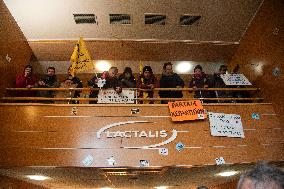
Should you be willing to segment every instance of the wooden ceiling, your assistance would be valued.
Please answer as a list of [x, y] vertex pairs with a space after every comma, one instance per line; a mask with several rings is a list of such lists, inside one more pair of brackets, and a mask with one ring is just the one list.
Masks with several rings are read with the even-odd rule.
[[[123, 60], [150, 60], [154, 61], [171, 60], [182, 60], [205, 61], [217, 62], [221, 60], [228, 61], [235, 51], [239, 42], [253, 18], [261, 4], [263, 0], [218, 0], [220, 1], [208, 0], [197, 1], [189, 0], [157, 0], [153, 1], [149, 0], [142, 1], [134, 0], [121, 1], [111, 0], [100, 0], [96, 1], [86, 0], [76, 1], [78, 0], [28, 0], [24, 1], [12, 0], [4, 0], [4, 1], [26, 37], [35, 55], [39, 60], [50, 61], [69, 60], [76, 40], [81, 36], [88, 41], [87, 45], [94, 59]], [[144, 13], [153, 13], [166, 15], [166, 25], [144, 25]], [[110, 25], [109, 14], [130, 14], [131, 18], [131, 25]], [[97, 24], [76, 24], [72, 14], [88, 14], [86, 13], [95, 14], [97, 22]], [[200, 20], [189, 26], [181, 26], [179, 23], [180, 16], [185, 14], [201, 16]]]

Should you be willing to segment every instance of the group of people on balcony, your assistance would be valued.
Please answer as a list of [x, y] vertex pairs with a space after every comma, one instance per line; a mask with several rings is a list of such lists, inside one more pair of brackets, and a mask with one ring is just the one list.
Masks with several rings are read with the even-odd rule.
[[[135, 88], [144, 89], [165, 88], [183, 88], [185, 85], [183, 79], [178, 74], [173, 72], [173, 66], [171, 62], [166, 62], [163, 67], [163, 71], [159, 81], [153, 72], [151, 66], [144, 66], [142, 73], [140, 73], [136, 79], [130, 67], [126, 67], [121, 75], [118, 76], [118, 71], [117, 67], [112, 67], [107, 71], [103, 72], [100, 77], [96, 75], [91, 79], [87, 83], [89, 87], [98, 88], [113, 88], [117, 93], [121, 93], [123, 88]], [[236, 94], [231, 92], [198, 90], [201, 88], [225, 88], [226, 86], [220, 75], [227, 73], [227, 67], [224, 65], [220, 66], [218, 73], [214, 73], [213, 77], [209, 78], [203, 71], [202, 66], [198, 65], [194, 67], [194, 73], [190, 82], [189, 87], [194, 89], [194, 98], [212, 98], [216, 97], [221, 98], [232, 97], [236, 97]], [[17, 76], [16, 81], [16, 88], [31, 88], [35, 87], [42, 88], [60, 88], [58, 87], [67, 88], [83, 88], [83, 82], [78, 77], [74, 77], [69, 74], [63, 83], [59, 83], [55, 74], [55, 67], [48, 67], [47, 72], [37, 83], [36, 80], [32, 73], [32, 67], [29, 65], [25, 67], [23, 75]], [[51, 98], [55, 96], [55, 91], [42, 90], [37, 93], [34, 91], [22, 91], [17, 95], [22, 96], [32, 96], [47, 97]], [[182, 98], [183, 94], [181, 90], [161, 90], [158, 95], [162, 98]], [[140, 91], [138, 97], [141, 98], [153, 98], [154, 93], [151, 89], [146, 91]], [[89, 96], [91, 98], [97, 98], [98, 96], [99, 90], [92, 90]], [[75, 98], [80, 97], [81, 91], [75, 91], [71, 96]], [[169, 100], [162, 100], [161, 103], [165, 104]], [[102, 86], [98, 83], [102, 81], [106, 82]], [[90, 103], [96, 103], [96, 101], [90, 101]], [[153, 104], [153, 101], [148, 102]]]

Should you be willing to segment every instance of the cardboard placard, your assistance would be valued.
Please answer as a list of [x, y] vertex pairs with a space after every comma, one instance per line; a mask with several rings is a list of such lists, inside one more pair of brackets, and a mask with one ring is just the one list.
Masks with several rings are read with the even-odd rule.
[[209, 112], [209, 118], [211, 134], [213, 136], [218, 136], [235, 137], [245, 138], [244, 134], [240, 115], [233, 114], [217, 113]]
[[242, 74], [224, 74], [220, 75], [226, 85], [252, 85], [246, 77]]
[[200, 100], [192, 100], [190, 101], [181, 101], [169, 102], [168, 104], [172, 121], [176, 121], [195, 120], [203, 119], [207, 118], [207, 116]]
[[132, 104], [134, 103], [135, 91], [127, 89], [123, 89], [121, 93], [119, 95], [115, 90], [111, 89], [102, 89], [104, 90], [100, 90], [98, 96], [98, 103], [128, 103]]

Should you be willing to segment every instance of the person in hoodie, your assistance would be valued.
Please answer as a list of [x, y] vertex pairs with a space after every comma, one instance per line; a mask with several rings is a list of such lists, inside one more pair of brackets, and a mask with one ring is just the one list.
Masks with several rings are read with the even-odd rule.
[[189, 87], [194, 89], [192, 90], [196, 91], [194, 93], [194, 98], [209, 98], [210, 96], [210, 95], [209, 91], [205, 91], [197, 90], [199, 88], [208, 88], [209, 84], [209, 80], [206, 74], [203, 72], [202, 67], [203, 66], [197, 65], [194, 69], [194, 73], [190, 82]]
[[[183, 88], [184, 86], [184, 82], [178, 74], [173, 72], [172, 65], [172, 63], [170, 62], [166, 62], [163, 67], [163, 71], [162, 75], [160, 79], [160, 88]], [[162, 98], [182, 98], [183, 96], [182, 91], [176, 91], [173, 90], [169, 91], [159, 91], [159, 96]], [[162, 100], [161, 103], [163, 104], [167, 104], [168, 102], [168, 100]]]
[[121, 81], [123, 89], [124, 88], [135, 88], [136, 86], [136, 81], [134, 76], [132, 72], [132, 69], [129, 67], [125, 67], [124, 72], [119, 76], [119, 80]]

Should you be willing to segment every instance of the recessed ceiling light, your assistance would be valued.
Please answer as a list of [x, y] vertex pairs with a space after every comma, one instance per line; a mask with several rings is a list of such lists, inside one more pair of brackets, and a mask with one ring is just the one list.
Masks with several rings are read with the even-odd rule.
[[191, 70], [193, 66], [191, 62], [187, 61], [182, 61], [180, 62], [179, 62], [175, 64], [175, 68], [174, 68], [177, 73], [187, 73]]
[[102, 188], [99, 189], [112, 189], [114, 188], [106, 187], [104, 187]]
[[216, 175], [226, 177], [232, 176], [238, 174], [238, 171], [227, 171], [219, 173]]
[[160, 186], [156, 187], [153, 188], [157, 189], [167, 189], [169, 187], [165, 186]]
[[32, 180], [33, 180], [41, 181], [46, 180], [51, 178], [46, 176], [40, 175], [27, 175], [28, 178]]
[[100, 61], [98, 61], [95, 66], [97, 71], [101, 72], [106, 71], [108, 71], [109, 70], [111, 66], [109, 62], [104, 60]]

